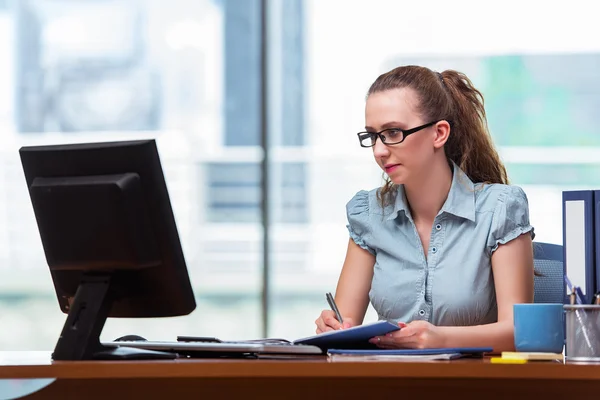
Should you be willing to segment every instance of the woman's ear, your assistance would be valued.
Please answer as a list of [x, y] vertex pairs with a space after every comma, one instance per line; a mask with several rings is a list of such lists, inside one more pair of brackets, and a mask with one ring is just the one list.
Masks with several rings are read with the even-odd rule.
[[449, 137], [450, 131], [450, 124], [445, 120], [441, 120], [434, 126], [435, 132], [434, 140], [433, 144], [436, 149], [442, 148], [447, 141]]

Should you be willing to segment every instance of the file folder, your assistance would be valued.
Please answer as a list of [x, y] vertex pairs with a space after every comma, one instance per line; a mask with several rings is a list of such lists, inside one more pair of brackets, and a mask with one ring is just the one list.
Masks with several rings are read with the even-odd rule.
[[[595, 285], [594, 292], [590, 294], [590, 298], [593, 300], [593, 296], [596, 292], [600, 291], [600, 190], [594, 190], [594, 202], [593, 206], [594, 210], [594, 219], [595, 251], [595, 260], [594, 258], [595, 266]], [[589, 301], [588, 304], [592, 302], [592, 301]]]
[[[583, 292], [585, 303], [590, 304], [596, 289], [596, 274], [595, 237], [594, 190], [583, 190], [579, 191], [562, 191], [563, 211], [563, 247], [564, 271], [574, 286], [579, 286]], [[565, 303], [568, 303], [568, 291], [565, 285]]]

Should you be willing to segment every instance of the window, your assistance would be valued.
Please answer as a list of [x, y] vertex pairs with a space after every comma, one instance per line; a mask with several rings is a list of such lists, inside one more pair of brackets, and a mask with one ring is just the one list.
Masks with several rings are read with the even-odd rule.
[[[11, 331], [0, 330], [0, 349], [52, 349], [65, 319], [58, 308], [18, 158], [18, 148], [23, 145], [156, 138], [198, 306], [192, 315], [164, 320], [108, 320], [102, 339], [133, 333], [155, 339], [172, 339], [180, 333], [238, 339], [262, 336], [262, 285], [263, 259], [269, 261], [268, 336], [296, 338], [313, 334], [315, 317], [327, 306], [324, 293], [335, 290], [347, 243], [345, 204], [358, 190], [375, 188], [383, 181], [370, 151], [359, 147], [355, 134], [364, 127], [364, 97], [375, 76], [400, 64], [421, 63], [437, 70], [452, 68], [466, 72], [485, 96], [491, 131], [513, 183], [521, 185], [528, 195], [532, 222], [539, 241], [562, 243], [561, 190], [600, 185], [600, 140], [596, 134], [600, 52], [593, 12], [586, 13], [587, 2], [577, 0], [559, 9], [544, 8], [544, 19], [539, 19], [537, 6], [511, 0], [492, 16], [463, 0], [450, 7], [441, 0], [426, 3], [385, 0], [351, 3], [340, 0], [268, 0], [267, 75], [261, 69], [261, 0], [113, 0], [0, 0], [0, 59], [7, 60], [0, 67], [0, 257], [0, 319]], [[266, 94], [268, 147], [261, 149], [262, 96]], [[262, 184], [268, 183], [268, 232], [263, 231]], [[268, 155], [268, 176], [262, 176], [261, 162]], [[267, 80], [267, 93], [262, 93], [261, 77]], [[469, 24], [453, 24], [457, 20], [469, 20]], [[366, 321], [375, 319], [370, 309]]]

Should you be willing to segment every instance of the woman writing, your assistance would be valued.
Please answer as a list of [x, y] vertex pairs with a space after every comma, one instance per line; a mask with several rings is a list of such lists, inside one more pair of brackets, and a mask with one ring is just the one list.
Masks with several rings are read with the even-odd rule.
[[375, 160], [387, 176], [384, 186], [370, 191], [360, 191], [346, 204], [350, 238], [335, 297], [344, 322], [342, 327], [330, 310], [324, 310], [316, 321], [317, 333], [361, 324], [370, 300], [380, 319], [398, 323], [402, 329], [384, 336], [372, 338], [371, 342], [382, 348], [425, 348], [491, 346], [496, 351], [513, 350], [513, 304], [533, 302], [533, 228], [530, 224], [527, 199], [522, 189], [508, 184], [506, 170], [493, 146], [488, 130], [482, 95], [464, 74], [451, 70], [438, 73], [419, 66], [402, 66], [382, 75], [373, 83], [368, 92], [365, 110], [366, 128], [358, 136], [361, 146], [372, 149]]

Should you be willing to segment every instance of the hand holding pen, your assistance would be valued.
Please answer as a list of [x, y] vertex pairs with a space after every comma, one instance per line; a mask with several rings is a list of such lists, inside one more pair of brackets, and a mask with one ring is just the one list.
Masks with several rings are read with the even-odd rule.
[[318, 334], [329, 331], [343, 329], [351, 327], [355, 325], [351, 318], [347, 317], [343, 318], [331, 293], [327, 293], [326, 296], [327, 301], [331, 309], [327, 310], [323, 310], [320, 315], [315, 322], [317, 326], [316, 333]]
[[342, 324], [343, 324], [343, 319], [332, 295], [328, 292], [327, 294], [326, 292], [326, 298], [328, 302], [330, 307], [335, 314], [337, 320]]

